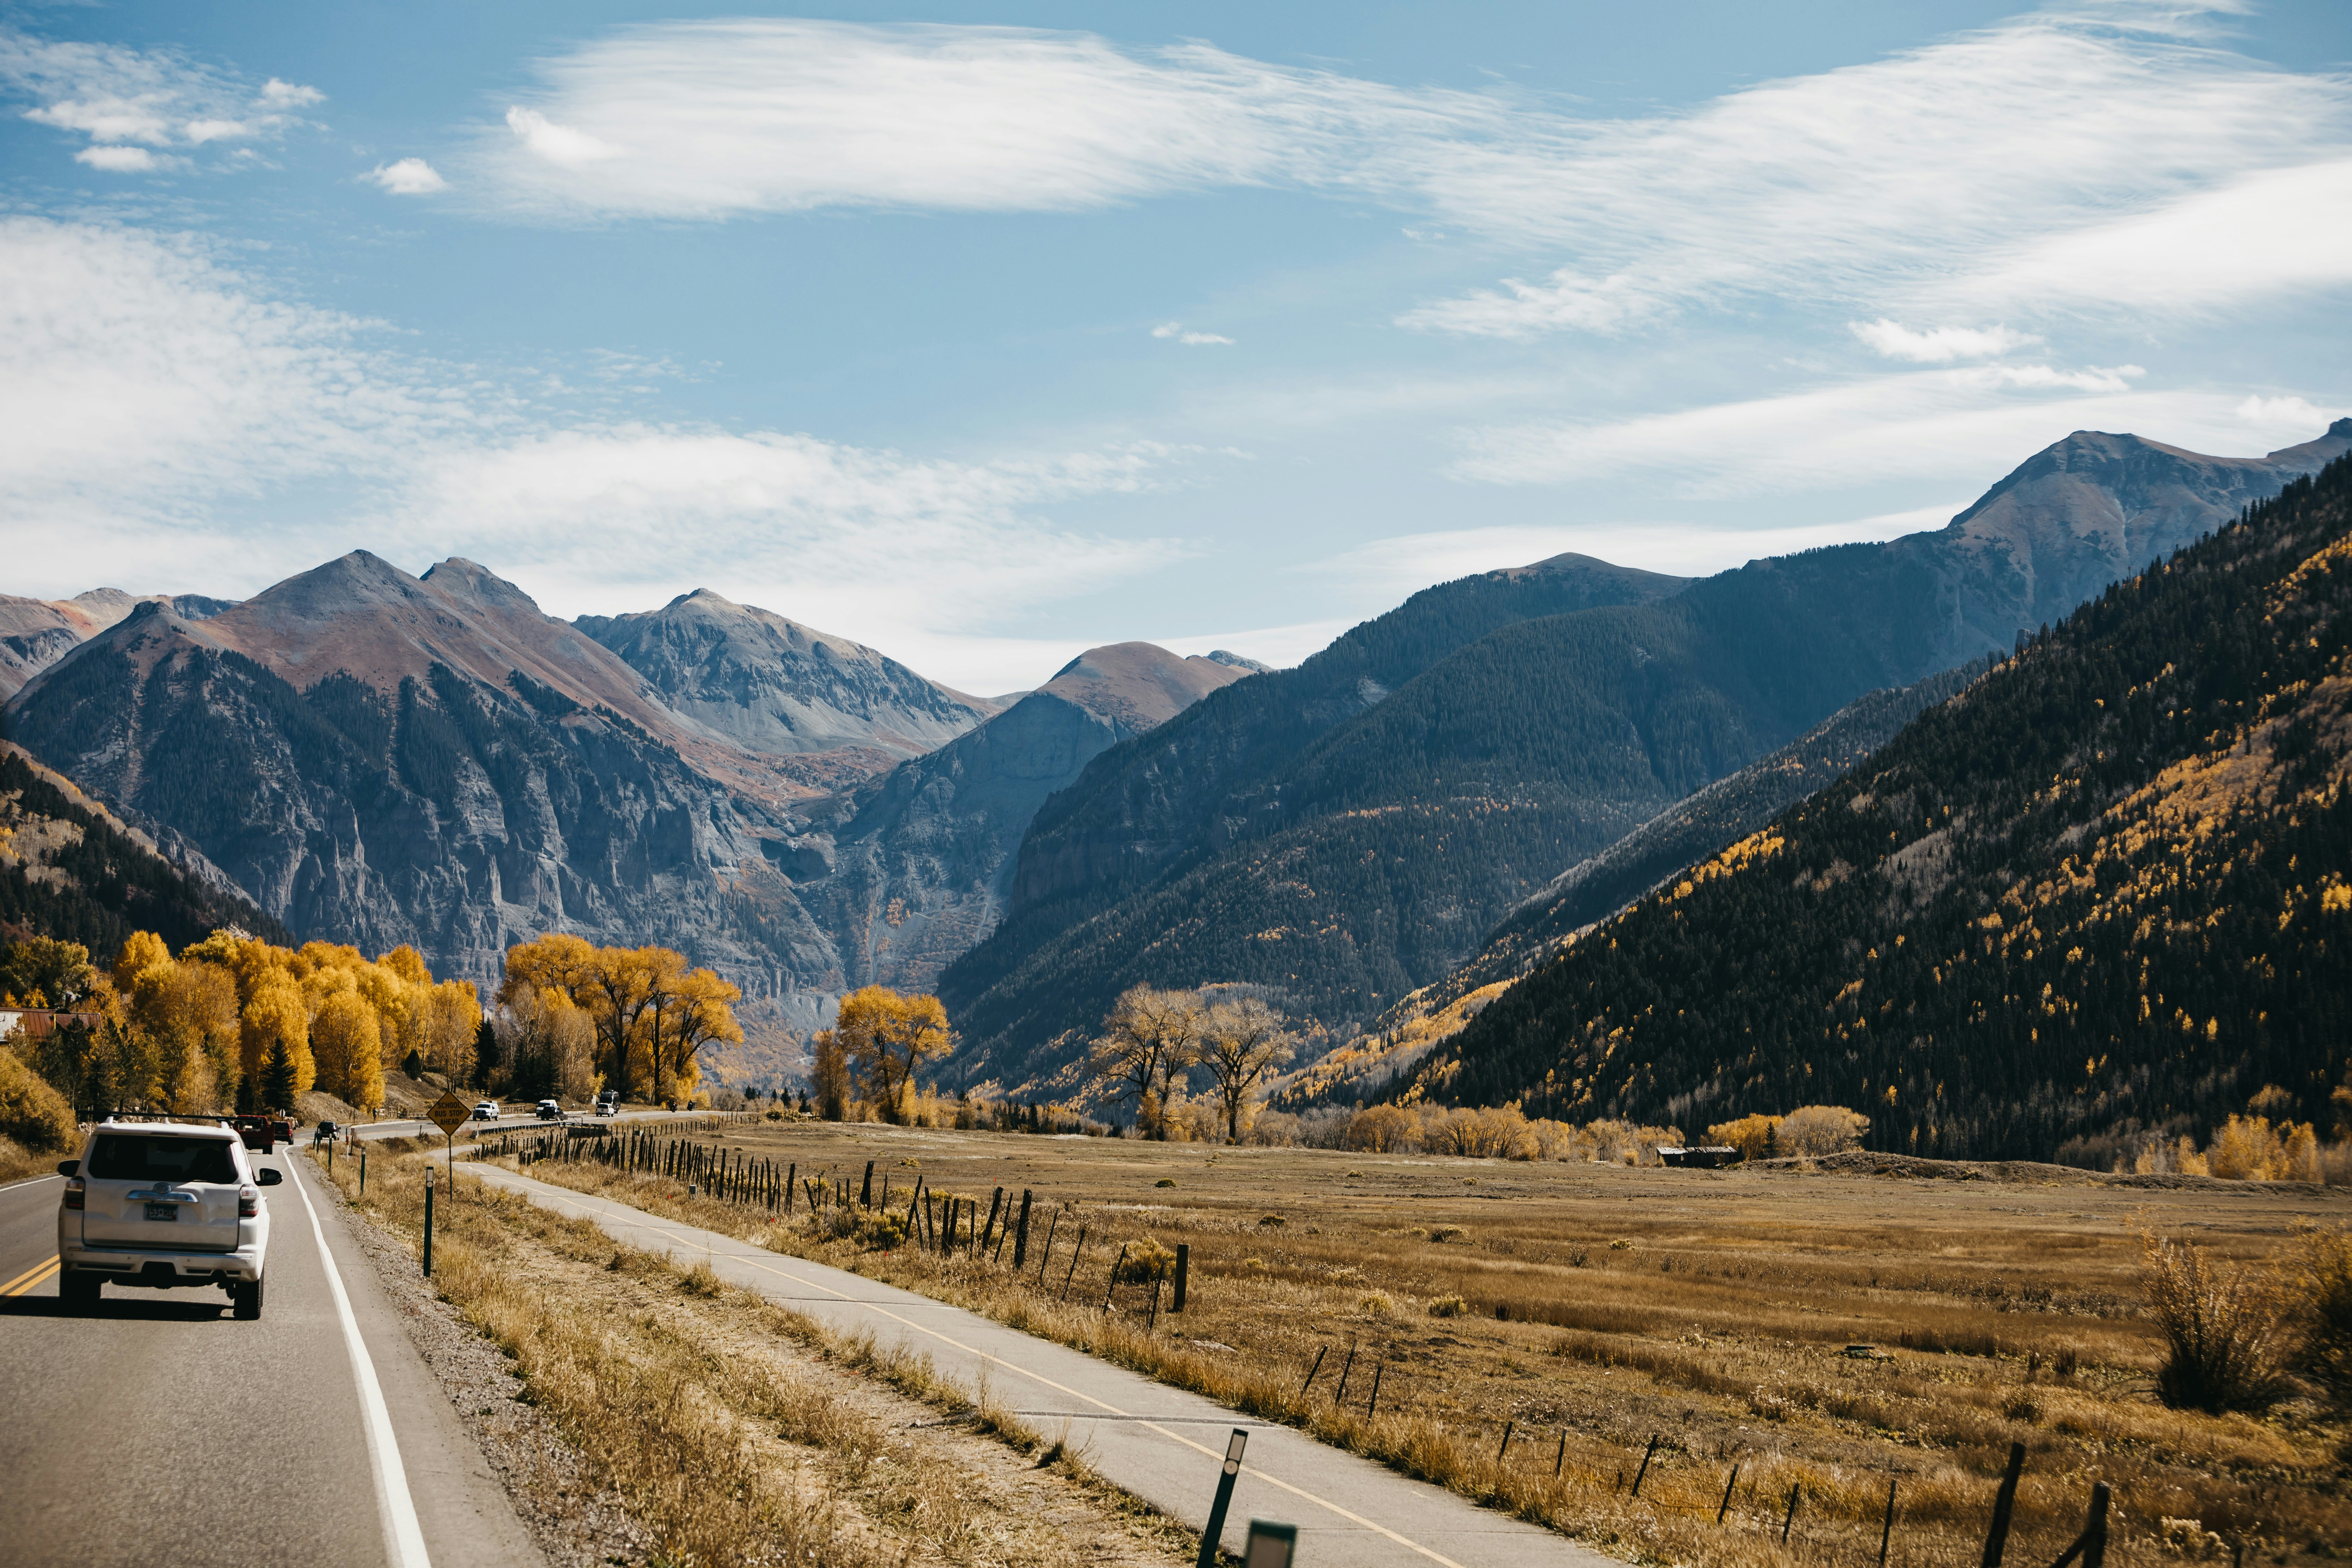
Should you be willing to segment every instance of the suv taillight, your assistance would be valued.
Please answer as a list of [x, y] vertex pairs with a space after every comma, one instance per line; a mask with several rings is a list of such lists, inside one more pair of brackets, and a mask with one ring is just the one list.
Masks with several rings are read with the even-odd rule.
[[242, 1187], [238, 1195], [238, 1215], [241, 1219], [257, 1217], [259, 1195], [257, 1188]]
[[80, 1211], [84, 1209], [86, 1184], [82, 1178], [77, 1177], [68, 1179], [65, 1192], [64, 1207], [69, 1211]]

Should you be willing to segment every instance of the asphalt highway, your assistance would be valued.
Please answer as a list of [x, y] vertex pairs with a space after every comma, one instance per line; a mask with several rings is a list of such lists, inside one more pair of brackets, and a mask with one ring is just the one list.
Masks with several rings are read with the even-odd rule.
[[286, 1184], [264, 1190], [271, 1218], [263, 1317], [236, 1322], [223, 1290], [107, 1288], [94, 1315], [68, 1315], [56, 1294], [56, 1222], [63, 1180], [50, 1176], [0, 1188], [0, 1387], [9, 1391], [0, 1445], [0, 1560], [11, 1564], [391, 1564], [397, 1568], [542, 1563], [543, 1559], [403, 1329], [371, 1266], [348, 1241], [340, 1215], [292, 1158], [255, 1157], [287, 1173]]

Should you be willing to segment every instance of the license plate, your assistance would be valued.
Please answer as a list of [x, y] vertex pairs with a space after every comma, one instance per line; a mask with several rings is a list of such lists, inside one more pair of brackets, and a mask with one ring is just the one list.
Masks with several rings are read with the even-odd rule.
[[145, 1219], [151, 1222], [176, 1222], [178, 1215], [178, 1205], [171, 1203], [149, 1202], [144, 1205]]

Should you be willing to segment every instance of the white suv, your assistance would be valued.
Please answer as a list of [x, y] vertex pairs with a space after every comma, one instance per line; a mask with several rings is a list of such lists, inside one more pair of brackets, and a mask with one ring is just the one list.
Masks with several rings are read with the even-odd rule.
[[59, 1295], [69, 1305], [86, 1308], [97, 1303], [104, 1282], [153, 1289], [217, 1285], [228, 1291], [238, 1320], [260, 1317], [269, 1219], [258, 1189], [283, 1182], [280, 1170], [253, 1168], [238, 1132], [228, 1127], [170, 1121], [122, 1122], [109, 1121], [92, 1130], [80, 1159], [62, 1162], [58, 1170], [68, 1178], [58, 1216]]

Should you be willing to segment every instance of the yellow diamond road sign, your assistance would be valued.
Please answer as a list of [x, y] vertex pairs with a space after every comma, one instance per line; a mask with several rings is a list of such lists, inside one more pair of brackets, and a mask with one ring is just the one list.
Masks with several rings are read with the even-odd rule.
[[467, 1121], [469, 1112], [465, 1105], [450, 1091], [445, 1090], [444, 1094], [427, 1111], [428, 1118], [448, 1136], [454, 1136], [455, 1131]]

